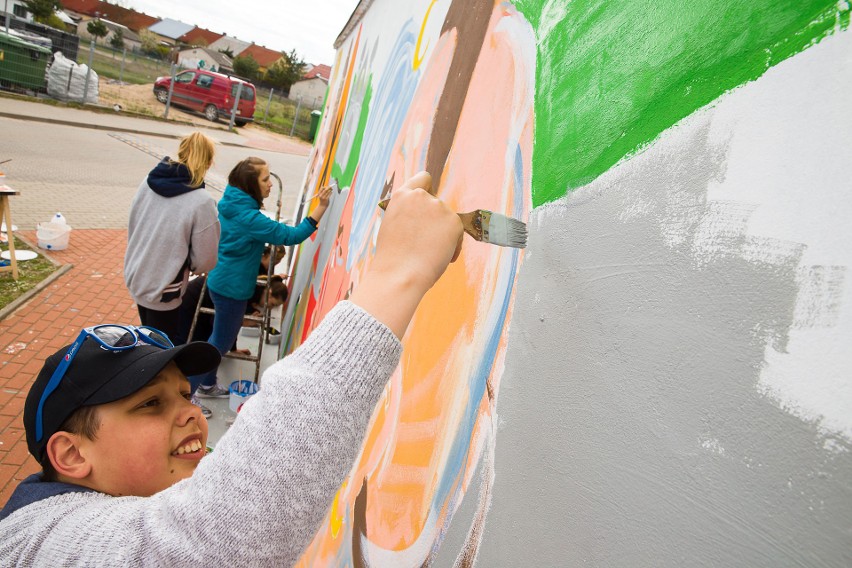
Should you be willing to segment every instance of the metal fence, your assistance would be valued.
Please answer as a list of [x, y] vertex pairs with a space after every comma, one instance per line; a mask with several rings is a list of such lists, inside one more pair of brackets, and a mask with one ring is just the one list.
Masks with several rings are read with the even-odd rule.
[[77, 63], [87, 63], [91, 61], [94, 70], [102, 77], [130, 84], [138, 84], [153, 83], [158, 77], [168, 75], [170, 68], [170, 63], [160, 58], [152, 57], [134, 49], [126, 48], [117, 49], [107, 44], [90, 41], [78, 59]]
[[76, 59], [80, 41], [78, 36], [44, 25], [17, 18], [11, 15], [4, 17], [2, 23], [3, 26], [2, 31], [8, 32], [9, 30], [21, 32], [24, 34], [49, 39], [51, 44], [50, 48], [52, 52], [60, 51], [66, 57], [75, 61]]
[[[84, 47], [76, 49], [76, 58], [68, 57], [60, 50], [53, 52], [50, 40], [29, 38], [13, 30], [8, 34], [0, 27], [0, 88], [35, 96], [47, 95], [61, 101], [112, 106], [124, 110], [169, 118], [171, 110], [183, 101], [174, 96], [175, 76], [186, 70], [157, 58], [150, 57], [129, 49], [118, 49], [91, 41]], [[315, 120], [311, 114], [312, 110], [300, 99], [290, 101], [281, 90], [258, 88], [254, 96], [254, 117], [240, 116], [236, 111], [240, 95], [232, 92], [228, 104], [218, 104], [215, 113], [205, 112], [204, 108], [190, 108], [181, 104], [180, 110], [225, 123], [232, 129], [253, 120], [257, 124], [274, 131], [308, 140], [312, 138]], [[149, 99], [139, 104], [138, 88], [134, 94], [122, 94], [122, 85], [146, 85]], [[156, 96], [153, 86], [159, 77], [172, 77], [167, 83], [168, 91]], [[242, 89], [243, 83], [236, 83]]]
[[258, 103], [255, 113], [255, 120], [273, 130], [307, 140], [311, 138], [311, 109], [302, 104], [301, 99], [293, 100], [287, 98], [281, 90], [271, 89], [258, 89], [257, 93]]
[[0, 51], [3, 55], [0, 59], [0, 87], [20, 92], [34, 94], [46, 92], [46, 74], [51, 55], [51, 48], [28, 41], [13, 30], [6, 34], [5, 29], [0, 32]]

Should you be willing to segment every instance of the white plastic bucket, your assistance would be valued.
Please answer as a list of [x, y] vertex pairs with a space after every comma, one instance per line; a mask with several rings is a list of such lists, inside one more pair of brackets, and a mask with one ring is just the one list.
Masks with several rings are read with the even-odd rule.
[[44, 224], [38, 224], [36, 234], [38, 247], [47, 250], [62, 250], [68, 247], [70, 237], [71, 227], [65, 224], [52, 222]]
[[229, 400], [229, 407], [232, 412], [238, 413], [247, 400], [259, 391], [258, 384], [247, 380], [240, 380], [230, 383], [229, 390], [230, 395]]

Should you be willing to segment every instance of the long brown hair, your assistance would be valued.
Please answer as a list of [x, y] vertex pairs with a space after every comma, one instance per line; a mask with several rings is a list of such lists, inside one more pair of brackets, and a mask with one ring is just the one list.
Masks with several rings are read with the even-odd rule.
[[190, 184], [192, 188], [199, 187], [203, 182], [206, 174], [212, 164], [215, 153], [214, 141], [202, 133], [195, 132], [182, 138], [179, 146], [177, 163], [185, 165], [189, 170], [191, 177]]
[[259, 179], [260, 167], [267, 164], [263, 159], [255, 157], [248, 157], [237, 164], [230, 172], [228, 178], [229, 185], [238, 188], [252, 197], [256, 200], [259, 206], [262, 206], [263, 199], [260, 188]]

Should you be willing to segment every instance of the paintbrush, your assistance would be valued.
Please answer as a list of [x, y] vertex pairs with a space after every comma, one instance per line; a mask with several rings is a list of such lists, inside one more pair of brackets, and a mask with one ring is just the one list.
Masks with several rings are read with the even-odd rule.
[[[483, 209], [478, 209], [467, 213], [457, 213], [462, 221], [465, 232], [473, 238], [478, 241], [506, 247], [521, 248], [526, 248], [528, 234], [527, 225], [522, 221]], [[388, 197], [377, 204], [381, 209], [385, 211], [391, 199]]]
[[321, 188], [315, 192], [310, 196], [304, 199], [305, 202], [310, 201], [316, 198], [326, 187], [331, 187], [334, 191], [335, 189], [339, 195], [340, 189], [336, 178], [331, 178], [329, 186], [326, 186]]

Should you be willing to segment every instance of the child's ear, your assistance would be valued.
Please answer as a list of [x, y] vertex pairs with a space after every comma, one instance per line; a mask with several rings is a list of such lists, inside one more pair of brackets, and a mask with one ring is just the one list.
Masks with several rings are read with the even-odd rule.
[[59, 431], [51, 436], [46, 447], [46, 454], [58, 475], [73, 479], [83, 479], [90, 474], [92, 465], [80, 451], [80, 435]]

